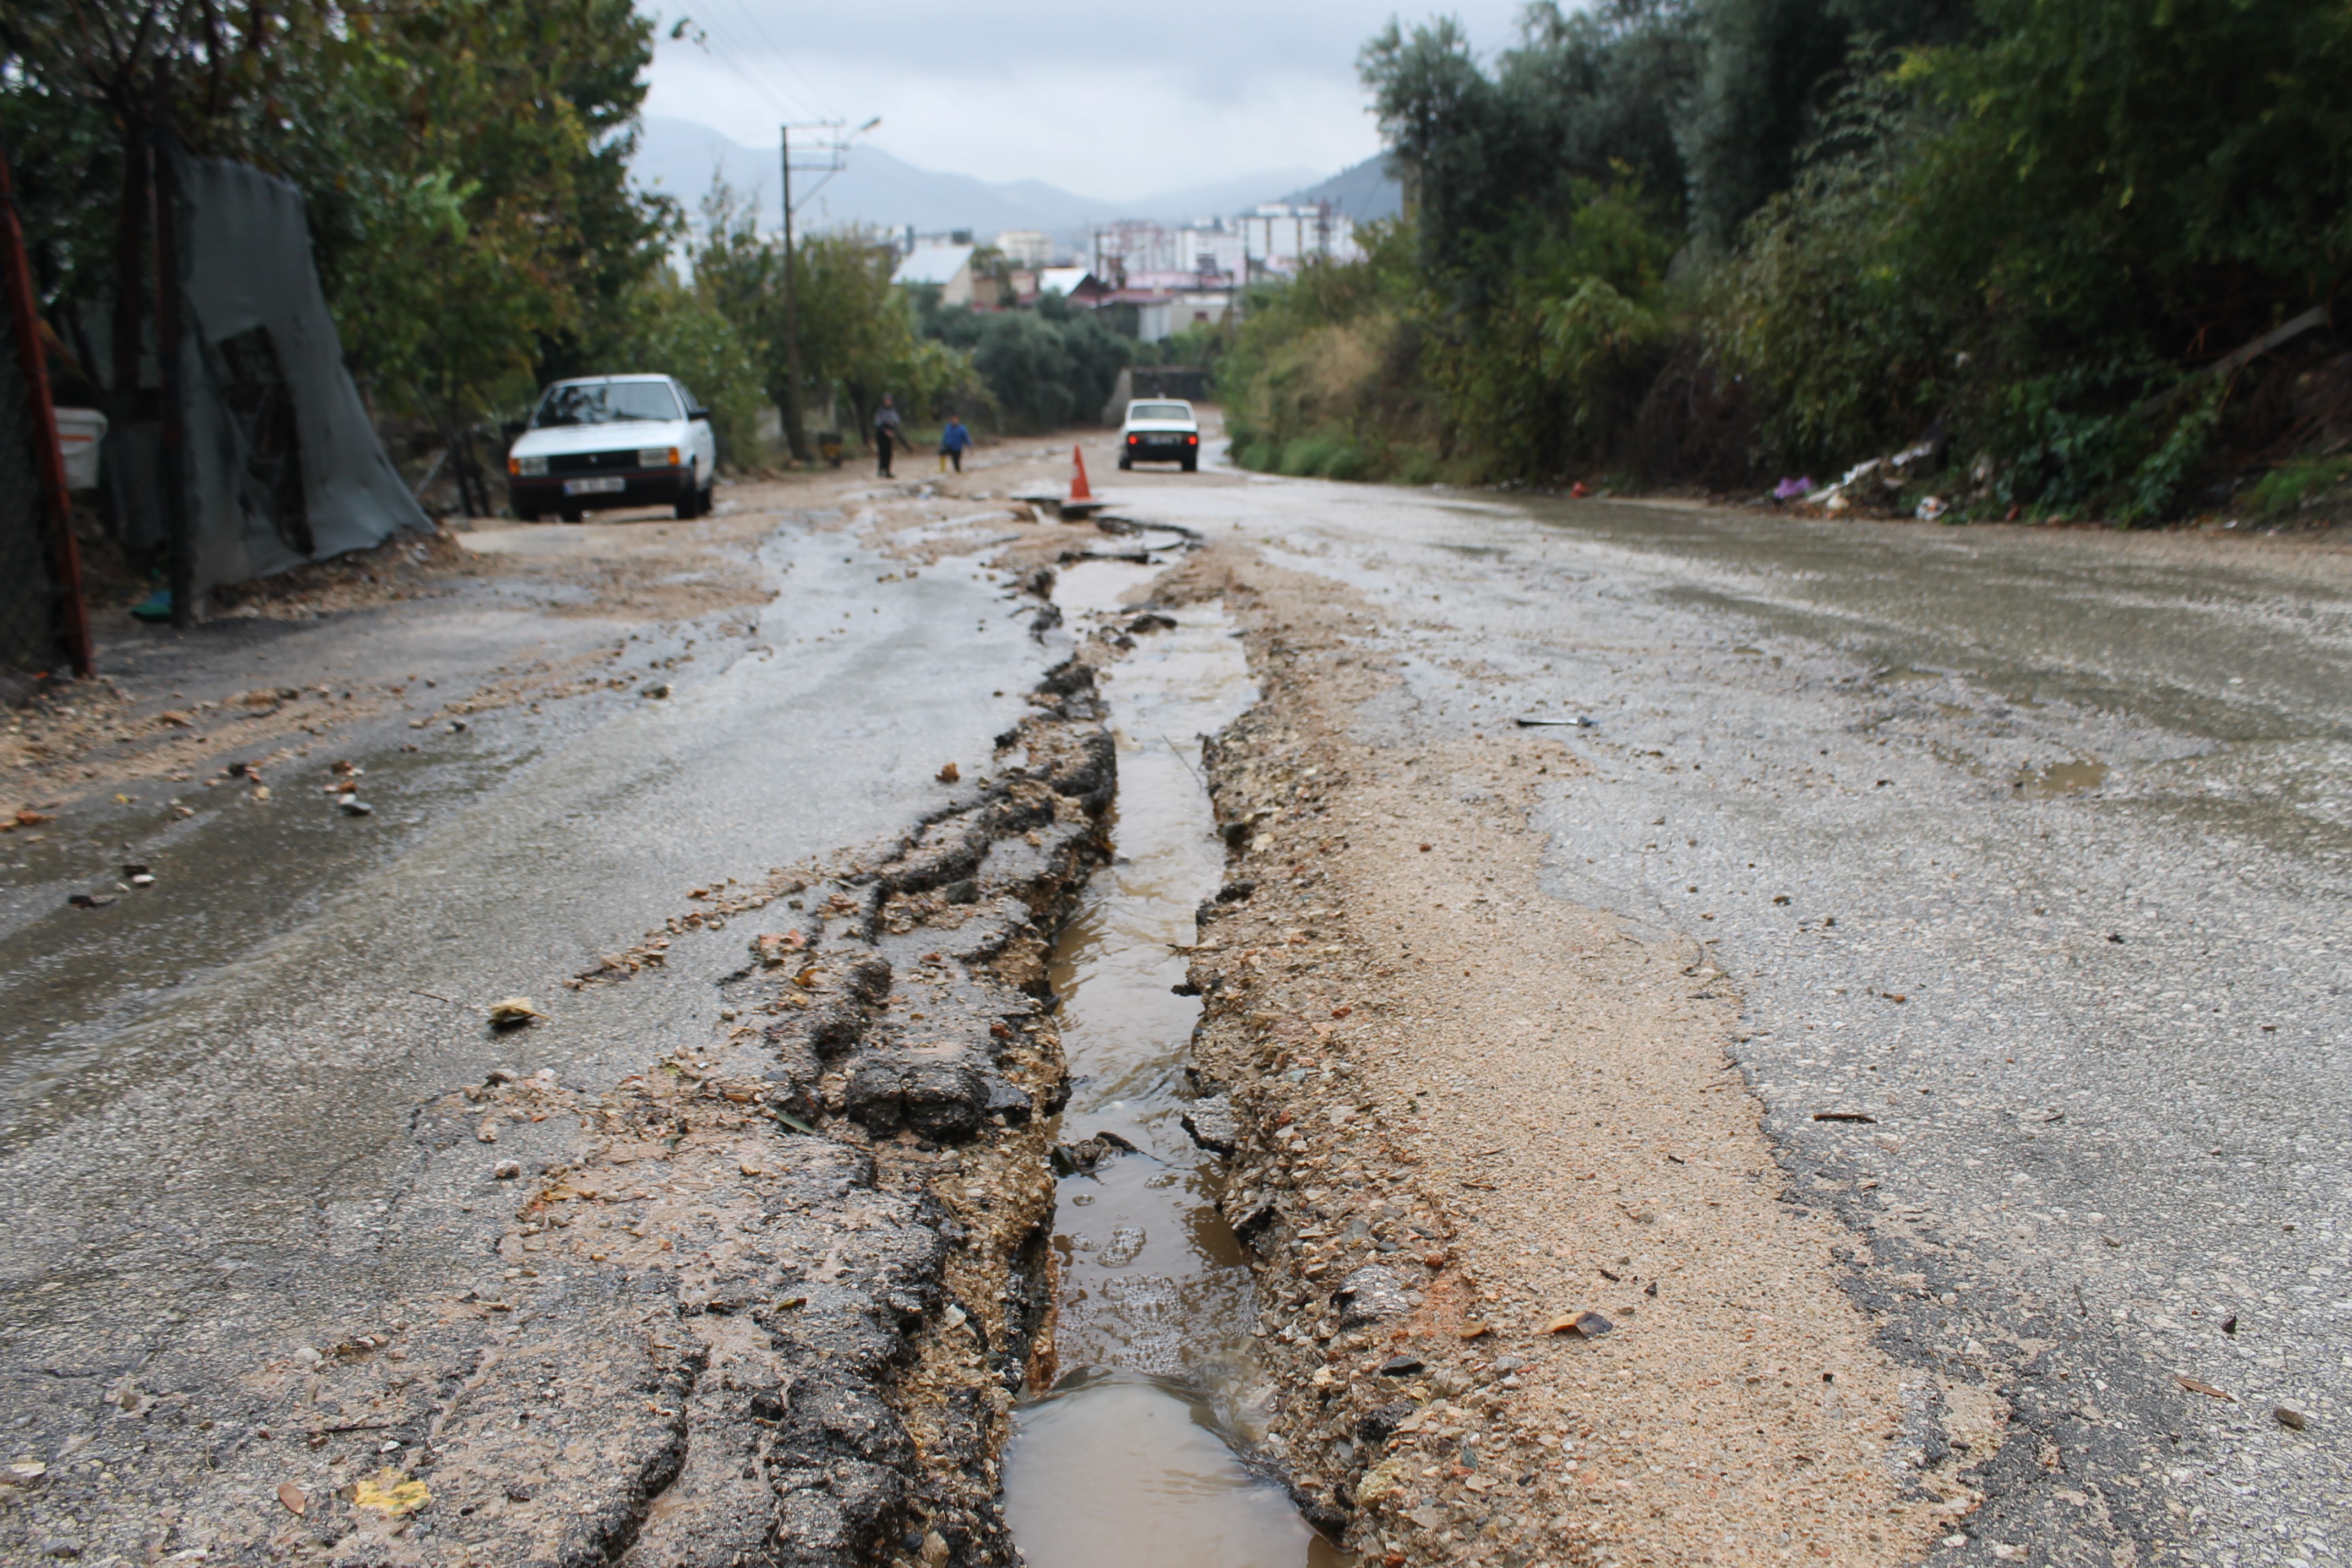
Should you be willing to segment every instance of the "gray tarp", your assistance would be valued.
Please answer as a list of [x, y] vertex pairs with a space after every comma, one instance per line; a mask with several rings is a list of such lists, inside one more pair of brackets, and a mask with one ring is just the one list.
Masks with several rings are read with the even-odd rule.
[[[385, 455], [342, 358], [339, 339], [315, 271], [301, 195], [295, 186], [241, 163], [174, 155], [185, 321], [182, 383], [187, 389], [187, 471], [199, 590], [278, 573], [301, 563], [376, 544], [399, 529], [430, 530], [430, 523]], [[146, 496], [124, 520], [131, 544], [159, 542], [163, 520]], [[112, 458], [133, 458], [134, 439]]]

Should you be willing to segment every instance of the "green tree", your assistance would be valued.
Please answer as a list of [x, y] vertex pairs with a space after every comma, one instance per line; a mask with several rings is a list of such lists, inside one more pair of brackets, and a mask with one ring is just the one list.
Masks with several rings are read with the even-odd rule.
[[[793, 257], [805, 407], [832, 403], [846, 426], [860, 440], [883, 393], [891, 393], [908, 417], [919, 419], [977, 385], [969, 358], [919, 332], [916, 303], [891, 280], [897, 254], [887, 243], [863, 230], [843, 229], [800, 237]], [[720, 184], [703, 203], [703, 222], [689, 248], [696, 289], [737, 331], [772, 403], [782, 405], [789, 373], [783, 330], [783, 256], [780, 240], [759, 234], [752, 205]]]
[[1032, 310], [982, 311], [962, 308], [935, 311], [926, 323], [926, 332], [949, 347], [968, 354], [988, 398], [1009, 427], [1024, 431], [1042, 431], [1095, 420], [1112, 392], [1118, 371], [1129, 362], [1134, 344], [1105, 325], [1094, 311], [1073, 309], [1057, 294], [1048, 294]]

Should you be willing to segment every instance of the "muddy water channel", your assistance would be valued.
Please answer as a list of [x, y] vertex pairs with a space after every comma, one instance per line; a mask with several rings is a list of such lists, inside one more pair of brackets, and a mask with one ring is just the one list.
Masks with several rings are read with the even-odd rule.
[[[1247, 1458], [1261, 1435], [1269, 1387], [1248, 1346], [1256, 1303], [1241, 1248], [1211, 1202], [1212, 1165], [1182, 1127], [1185, 1054], [1199, 1003], [1171, 989], [1184, 980], [1196, 905], [1220, 884], [1223, 858], [1198, 769], [1200, 740], [1238, 716], [1252, 696], [1243, 647], [1220, 610], [1172, 611], [1175, 627], [1144, 633], [1106, 681], [1119, 755], [1113, 863], [1097, 874], [1080, 913], [1062, 937], [1053, 971], [1073, 1088], [1055, 1137], [1071, 1144], [1108, 1132], [1131, 1145], [1060, 1180], [1057, 1245], [1063, 1270], [1057, 1384], [1022, 1408], [1005, 1470], [1006, 1511], [1031, 1568], [1286, 1568], [1340, 1561], [1300, 1519], [1280, 1483]], [[1150, 568], [1085, 563], [1067, 573], [1055, 597], [1074, 621], [1117, 614], [1118, 596], [1150, 577]]]

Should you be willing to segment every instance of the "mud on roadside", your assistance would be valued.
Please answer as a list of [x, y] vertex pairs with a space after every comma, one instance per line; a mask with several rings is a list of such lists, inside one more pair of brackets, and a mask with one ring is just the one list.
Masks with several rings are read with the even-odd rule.
[[1231, 1149], [1222, 1209], [1250, 1248], [1265, 1303], [1258, 1340], [1283, 1393], [1272, 1442], [1318, 1527], [1388, 1568], [1416, 1563], [1918, 1561], [1981, 1500], [1967, 1473], [1999, 1445], [2005, 1412], [1996, 1391], [1896, 1363], [1843, 1285], [1869, 1251], [1828, 1216], [1796, 1205], [1726, 1047], [1739, 1006], [1698, 946], [1547, 900], [1535, 886], [1543, 847], [1524, 826], [1533, 792], [1572, 788], [1583, 764], [1564, 747], [1509, 732], [1435, 752], [1366, 737], [1362, 705], [1386, 689], [1379, 616], [1340, 587], [1272, 566], [1244, 549], [1213, 545], [1155, 584], [1162, 599], [1220, 598], [1241, 621], [1263, 700], [1208, 749], [1209, 782], [1231, 858], [1227, 886], [1203, 907], [1191, 979], [1204, 999], [1194, 1047], [1197, 1138]]

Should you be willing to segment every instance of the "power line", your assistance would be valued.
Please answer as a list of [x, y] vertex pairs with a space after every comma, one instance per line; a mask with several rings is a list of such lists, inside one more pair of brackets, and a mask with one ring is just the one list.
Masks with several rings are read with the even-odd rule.
[[799, 69], [789, 53], [778, 46], [759, 20], [757, 11], [741, 0], [723, 0], [739, 20], [747, 26], [765, 47], [769, 56], [804, 89], [806, 100], [827, 116], [836, 119], [844, 118], [822, 92], [817, 89]]

